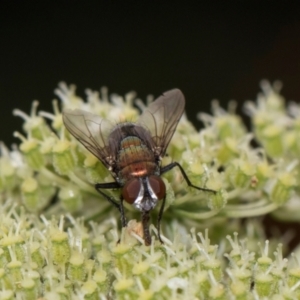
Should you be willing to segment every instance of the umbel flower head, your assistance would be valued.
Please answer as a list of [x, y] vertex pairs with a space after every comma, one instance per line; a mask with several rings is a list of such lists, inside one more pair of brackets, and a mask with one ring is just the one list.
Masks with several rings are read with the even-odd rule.
[[[0, 299], [111, 299], [298, 299], [300, 295], [300, 268], [298, 256], [293, 254], [288, 260], [283, 257], [285, 239], [266, 240], [259, 217], [269, 213], [285, 221], [299, 221], [300, 212], [299, 185], [299, 152], [300, 106], [292, 102], [287, 106], [279, 92], [281, 87], [278, 82], [272, 86], [264, 80], [261, 93], [256, 102], [247, 102], [244, 107], [252, 122], [251, 132], [247, 131], [240, 116], [236, 114], [234, 102], [230, 103], [227, 110], [220, 107], [217, 101], [212, 102], [213, 115], [200, 112], [198, 116], [205, 126], [198, 132], [184, 115], [181, 119], [161, 164], [166, 165], [173, 160], [181, 164], [192, 183], [205, 188], [216, 190], [216, 194], [199, 191], [188, 187], [179, 170], [174, 169], [163, 176], [167, 192], [165, 211], [162, 221], [163, 245], [157, 239], [157, 229], [151, 224], [152, 245], [148, 247], [144, 243], [139, 215], [129, 204], [125, 208], [127, 217], [132, 220], [120, 231], [118, 211], [97, 193], [93, 184], [113, 181], [109, 171], [89, 152], [70, 135], [63, 125], [61, 111], [66, 108], [78, 108], [116, 122], [135, 121], [146, 106], [131, 92], [124, 97], [108, 93], [107, 88], [102, 88], [100, 93], [88, 90], [86, 102], [77, 95], [75, 87], [61, 83], [55, 91], [61, 102], [53, 100], [53, 113], [38, 111], [38, 103], [34, 101], [30, 115], [16, 109], [13, 114], [24, 119], [23, 133], [15, 132], [21, 143], [11, 149], [1, 143], [0, 172], [0, 290]], [[120, 192], [112, 190], [109, 194], [117, 200]], [[156, 208], [151, 217], [158, 218]], [[154, 99], [150, 97], [146, 100], [150, 103]]]

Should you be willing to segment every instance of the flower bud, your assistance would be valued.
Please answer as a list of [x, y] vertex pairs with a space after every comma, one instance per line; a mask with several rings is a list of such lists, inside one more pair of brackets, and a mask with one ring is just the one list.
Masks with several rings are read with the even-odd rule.
[[25, 120], [23, 127], [25, 132], [29, 134], [34, 138], [40, 140], [46, 135], [49, 135], [51, 131], [43, 118], [39, 116], [37, 116], [37, 108], [39, 104], [38, 101], [33, 101], [30, 115], [28, 115], [18, 109], [13, 110], [13, 115], [18, 116]]
[[213, 299], [215, 300], [219, 299], [221, 299], [219, 300], [224, 299], [225, 294], [224, 296], [226, 290], [224, 286], [224, 285], [218, 283], [218, 284], [212, 286], [209, 292], [209, 299]]
[[231, 159], [237, 156], [238, 142], [234, 138], [228, 137], [223, 141], [218, 150], [216, 155], [218, 160], [221, 164], [225, 164]]
[[103, 270], [99, 269], [101, 270], [96, 270], [94, 274], [92, 279], [97, 283], [98, 287], [101, 292], [106, 292], [106, 291], [109, 287], [108, 278], [107, 273]]
[[244, 126], [240, 119], [241, 118], [236, 115], [232, 114], [228, 114], [220, 116], [214, 118], [215, 122], [215, 124], [219, 132], [219, 137], [221, 140], [225, 140], [226, 138], [235, 137], [239, 137], [244, 135], [246, 131]]
[[0, 175], [1, 173], [0, 180], [0, 191], [9, 190], [10, 190], [15, 186], [16, 182], [15, 173], [15, 169], [12, 164], [10, 160], [6, 157], [0, 157]]
[[53, 165], [57, 173], [61, 175], [66, 175], [73, 170], [76, 164], [76, 160], [74, 156], [70, 142], [66, 140], [60, 140], [54, 145], [52, 150], [53, 156]]
[[31, 258], [32, 262], [36, 263], [39, 268], [42, 268], [44, 265], [45, 264], [45, 260], [41, 253], [40, 248], [41, 247], [39, 243], [37, 242], [31, 241], [33, 242], [30, 242], [30, 249]]
[[226, 171], [227, 176], [228, 176], [230, 181], [234, 187], [241, 188], [246, 188], [250, 185], [252, 177], [255, 173], [256, 170], [254, 165], [247, 161], [245, 160], [239, 159], [233, 161]]
[[2, 238], [0, 242], [0, 245], [4, 251], [5, 259], [10, 262], [11, 261], [15, 258], [20, 261], [24, 262], [26, 257], [24, 247], [24, 240], [22, 236], [17, 234], [15, 235], [9, 235]]
[[68, 280], [65, 280], [64, 283], [64, 285], [61, 284], [56, 287], [55, 288], [54, 290], [59, 296], [58, 300], [59, 299], [64, 299], [62, 300], [69, 299], [70, 299], [70, 295], [74, 294], [73, 293], [73, 289], [70, 287], [72, 287], [71, 282], [70, 284]]
[[296, 186], [296, 180], [294, 174], [288, 173], [283, 173], [278, 176], [278, 179], [274, 185], [271, 191], [270, 195], [270, 199], [274, 202], [280, 205], [284, 204], [284, 203], [290, 199], [292, 190], [293, 187]]
[[271, 293], [273, 290], [274, 285], [274, 281], [273, 277], [269, 274], [262, 273], [258, 273], [255, 277], [255, 285], [254, 287], [259, 297], [268, 297]]
[[15, 298], [14, 292], [11, 290], [4, 290], [0, 291], [0, 299], [5, 300], [14, 300]]
[[[1, 268], [0, 268], [0, 282], [2, 289], [2, 290], [6, 289], [8, 290], [13, 289], [13, 285], [11, 279], [10, 280], [9, 275], [7, 271], [7, 269]], [[0, 298], [1, 300], [2, 298], [0, 296]], [[0, 294], [1, 295], [1, 291]]]
[[4, 250], [1, 248], [0, 249], [0, 268], [4, 268], [7, 263], [8, 262], [6, 257], [5, 254]]
[[53, 265], [54, 264], [49, 264], [43, 269], [44, 273], [43, 288], [43, 292], [45, 295], [45, 291], [52, 291], [54, 286], [58, 285], [60, 277], [60, 275], [56, 269]]
[[83, 254], [77, 251], [73, 251], [69, 260], [69, 262], [67, 270], [67, 274], [69, 279], [74, 282], [75, 281], [84, 281], [84, 280], [86, 276], [86, 271], [84, 265], [85, 258], [84, 258]]
[[249, 290], [250, 289], [252, 274], [253, 273], [249, 270], [244, 268], [242, 269], [237, 268], [237, 269], [230, 270], [233, 275], [236, 280], [237, 278], [237, 282], [241, 282], [241, 283], [245, 284], [246, 288], [247, 286]]
[[53, 136], [48, 136], [50, 137], [45, 138], [41, 143], [40, 149], [41, 153], [45, 156], [51, 156], [53, 147], [56, 143], [57, 139]]
[[146, 274], [147, 272], [150, 268], [151, 267], [148, 262], [144, 261], [134, 264], [132, 271], [132, 274], [135, 275], [139, 276], [143, 274]]
[[84, 294], [84, 299], [87, 300], [97, 300], [99, 299], [98, 292], [98, 288], [96, 282], [92, 280], [89, 280], [83, 284], [81, 289]]
[[220, 260], [216, 259], [212, 257], [211, 258], [205, 261], [203, 261], [202, 265], [204, 269], [205, 270], [209, 271], [210, 270], [212, 271], [213, 275], [217, 281], [220, 281], [222, 279], [222, 275], [221, 264]]
[[215, 193], [215, 194], [210, 192], [208, 196], [209, 201], [208, 203], [208, 207], [212, 210], [221, 210], [226, 205], [227, 201], [227, 193], [225, 190], [221, 190]]
[[291, 268], [288, 272], [288, 278], [287, 282], [289, 287], [292, 287], [300, 281], [300, 268]]
[[38, 140], [42, 140], [43, 138], [43, 136], [49, 135], [51, 132], [48, 126], [45, 121], [42, 117], [37, 116], [33, 118], [32, 116], [29, 121], [30, 122], [25, 122], [23, 128], [24, 126], [24, 131], [31, 134], [32, 137], [38, 139]]
[[274, 176], [274, 171], [272, 167], [266, 162], [261, 162], [256, 165], [257, 170], [256, 172], [257, 182], [258, 180], [256, 187], [259, 188], [263, 187], [268, 180]]
[[114, 284], [114, 288], [117, 294], [121, 294], [127, 291], [134, 285], [134, 281], [132, 279], [128, 279], [120, 278], [122, 279], [117, 279]]
[[[195, 286], [198, 287], [198, 291], [199, 295], [200, 293], [208, 296], [209, 291], [210, 287], [210, 283], [208, 277], [208, 272], [206, 271], [198, 271], [195, 275], [193, 279], [194, 281]], [[207, 297], [206, 297], [207, 299], [209, 298]]]
[[25, 278], [21, 281], [20, 286], [21, 284], [21, 289], [23, 297], [24, 300], [28, 300], [37, 299], [38, 295], [38, 291], [36, 287], [35, 282], [30, 278]]
[[79, 211], [82, 207], [83, 206], [82, 199], [82, 195], [78, 189], [76, 187], [72, 186], [68, 186], [60, 189], [58, 196], [61, 201], [62, 205], [66, 211], [70, 212], [74, 212]]
[[41, 169], [45, 164], [45, 160], [43, 155], [40, 150], [40, 146], [38, 141], [34, 139], [30, 139], [22, 142], [20, 146], [20, 149], [26, 158], [28, 164], [32, 169], [37, 170]]
[[247, 285], [243, 282], [239, 281], [235, 281], [231, 283], [229, 287], [231, 292], [236, 299], [247, 299], [247, 293], [249, 290], [249, 285]]
[[53, 185], [53, 181], [42, 173], [39, 173], [35, 178], [38, 183], [39, 191], [41, 196], [41, 200], [43, 200], [44, 204], [45, 204], [51, 201], [56, 192], [56, 188], [54, 184]]
[[262, 141], [266, 152], [269, 156], [274, 157], [280, 157], [283, 153], [284, 149], [283, 144], [282, 137], [284, 134], [284, 128], [277, 126], [279, 125], [271, 124], [264, 129], [262, 133], [263, 137], [262, 136]]
[[101, 265], [103, 270], [108, 270], [111, 266], [113, 257], [112, 259], [112, 257], [110, 252], [106, 250], [103, 249], [97, 253], [97, 260], [100, 264]]
[[22, 269], [22, 264], [20, 261], [14, 260], [9, 263], [8, 263], [6, 267], [9, 274], [9, 277], [13, 285], [18, 285], [19, 283], [22, 279], [22, 272], [21, 267]]
[[138, 300], [149, 300], [154, 299], [154, 292], [150, 290], [144, 290], [140, 292], [139, 291], [139, 296]]
[[92, 183], [94, 184], [96, 183], [103, 182], [103, 180], [107, 175], [108, 174], [107, 170], [102, 163], [100, 163], [98, 158], [97, 158], [93, 155], [89, 153], [88, 153], [85, 158], [84, 161], [84, 167], [86, 174], [87, 180]]
[[41, 208], [40, 204], [40, 197], [38, 189], [38, 185], [37, 181], [34, 178], [30, 177], [24, 180], [21, 186], [22, 195], [23, 197], [23, 202], [26, 207], [29, 211], [37, 211]]
[[257, 269], [261, 272], [266, 272], [269, 268], [273, 262], [272, 259], [267, 256], [262, 256], [257, 259]]
[[39, 293], [41, 292], [41, 287], [42, 285], [41, 280], [41, 276], [39, 272], [38, 271], [30, 270], [27, 273], [27, 277], [33, 280], [34, 282], [36, 291]]
[[57, 229], [52, 229], [50, 235], [52, 246], [50, 250], [50, 251], [52, 258], [54, 264], [61, 265], [65, 264], [69, 259], [70, 258], [70, 254], [71, 252], [67, 233], [61, 231]]

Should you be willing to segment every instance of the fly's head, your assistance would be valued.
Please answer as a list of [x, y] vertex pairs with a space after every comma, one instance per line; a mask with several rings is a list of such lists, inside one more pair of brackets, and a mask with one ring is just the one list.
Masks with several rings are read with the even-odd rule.
[[166, 187], [163, 181], [160, 177], [155, 175], [144, 177], [136, 177], [131, 179], [126, 183], [122, 189], [122, 196], [124, 200], [128, 203], [133, 205], [140, 211], [148, 212], [154, 208], [159, 200], [161, 200], [165, 197], [166, 193]]

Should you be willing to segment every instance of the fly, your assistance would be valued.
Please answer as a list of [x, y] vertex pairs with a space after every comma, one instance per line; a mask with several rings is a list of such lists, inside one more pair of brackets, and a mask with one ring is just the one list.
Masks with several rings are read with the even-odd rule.
[[[173, 162], [165, 166], [161, 166], [161, 159], [166, 154], [166, 150], [184, 111], [185, 101], [183, 94], [179, 89], [174, 89], [164, 93], [147, 107], [135, 123], [125, 122], [116, 125], [107, 120], [88, 112], [77, 109], [73, 110], [67, 109], [63, 110], [63, 122], [70, 133], [88, 150], [98, 158], [111, 173], [115, 181], [108, 183], [98, 183], [94, 186], [99, 193], [120, 211], [122, 227], [127, 225], [124, 210], [123, 200], [132, 205], [141, 212], [145, 245], [151, 245], [151, 239], [149, 228], [150, 211], [155, 207], [160, 200], [162, 201], [159, 212], [157, 222], [158, 237], [161, 243], [160, 224], [164, 209], [166, 197], [166, 187], [160, 176], [175, 167], [179, 168], [185, 180], [189, 186], [199, 190], [216, 193], [215, 191], [193, 185], [182, 167], [178, 162]], [[121, 189], [119, 202], [102, 191], [106, 189]]]

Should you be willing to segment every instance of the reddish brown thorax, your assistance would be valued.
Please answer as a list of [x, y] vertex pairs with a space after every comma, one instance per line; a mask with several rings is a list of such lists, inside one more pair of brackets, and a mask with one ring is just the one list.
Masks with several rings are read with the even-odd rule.
[[120, 144], [120, 149], [119, 153], [118, 160], [120, 171], [119, 176], [121, 180], [125, 182], [134, 177], [142, 177], [147, 176], [151, 174], [155, 174], [157, 170], [157, 166], [153, 152], [137, 137], [133, 136], [130, 136], [123, 139]]

